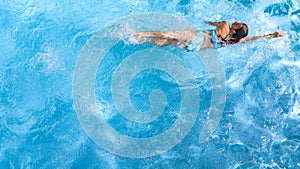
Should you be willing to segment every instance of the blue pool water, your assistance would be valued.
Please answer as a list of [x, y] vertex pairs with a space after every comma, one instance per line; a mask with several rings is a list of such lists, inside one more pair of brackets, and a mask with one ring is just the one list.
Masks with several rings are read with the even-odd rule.
[[[0, 144], [0, 168], [147, 168], [300, 168], [300, 33], [300, 3], [296, 0], [279, 0], [273, 1], [249, 0], [160, 0], [136, 1], [132, 0], [76, 2], [47, 0], [39, 2], [22, 0], [15, 2], [0, 1]], [[195, 60], [194, 54], [170, 47], [161, 48], [176, 54], [192, 69], [199, 89], [201, 106], [194, 126], [185, 138], [177, 145], [165, 153], [152, 157], [137, 159], [123, 157], [109, 153], [93, 142], [83, 130], [77, 118], [73, 103], [72, 88], [73, 75], [77, 59], [87, 40], [104, 26], [121, 17], [145, 12], [161, 12], [184, 17], [200, 30], [213, 28], [204, 23], [205, 20], [214, 21], [224, 20], [245, 22], [249, 27], [249, 35], [260, 35], [274, 32], [278, 27], [287, 32], [287, 36], [279, 39], [263, 40], [230, 46], [216, 50], [219, 59], [223, 66], [226, 77], [226, 104], [220, 123], [209, 141], [199, 144], [198, 138], [209, 108], [211, 94], [210, 81], [203, 65], [199, 60]], [[116, 66], [127, 56], [135, 51], [154, 47], [150, 45], [134, 45], [120, 42], [106, 55], [98, 70], [95, 84], [97, 100], [106, 113], [104, 117], [111, 126], [121, 134], [137, 138], [146, 138], [154, 136], [171, 127], [178, 116], [177, 112], [180, 108], [180, 91], [174, 79], [167, 73], [153, 69], [139, 73], [130, 84], [129, 96], [137, 110], [145, 111], [151, 106], [147, 99], [152, 89], [162, 89], [165, 93], [169, 105], [158, 119], [147, 125], [143, 124], [129, 123], [114, 109], [110, 93], [111, 77]]]

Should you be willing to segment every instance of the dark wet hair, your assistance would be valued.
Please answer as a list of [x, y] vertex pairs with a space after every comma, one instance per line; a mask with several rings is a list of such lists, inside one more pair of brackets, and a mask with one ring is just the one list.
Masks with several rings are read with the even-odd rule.
[[237, 38], [240, 39], [246, 37], [248, 34], [248, 26], [244, 23], [240, 23], [243, 25], [242, 28], [241, 28], [237, 30], [236, 29], [236, 34], [233, 35], [233, 38]]
[[232, 36], [228, 41], [229, 44], [231, 44], [239, 42], [240, 39], [246, 37], [248, 34], [248, 26], [244, 23], [240, 23], [242, 24], [242, 28], [238, 29], [235, 29], [235, 31], [236, 33], [232, 35]]

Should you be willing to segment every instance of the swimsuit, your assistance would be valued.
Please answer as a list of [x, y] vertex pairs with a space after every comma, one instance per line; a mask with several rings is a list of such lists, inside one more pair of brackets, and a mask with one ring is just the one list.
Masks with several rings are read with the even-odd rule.
[[205, 36], [203, 32], [199, 31], [197, 35], [194, 37], [193, 38], [193, 39], [189, 41], [188, 45], [186, 47], [187, 50], [190, 51], [197, 51], [201, 50], [205, 37]]
[[214, 48], [217, 48], [227, 46], [227, 39], [229, 35], [229, 33], [227, 34], [225, 38], [220, 37], [222, 36], [217, 36], [216, 32], [215, 30], [211, 30], [210, 33], [211, 41], [214, 46]]
[[222, 47], [221, 40], [220, 42], [220, 37], [218, 37], [215, 30], [211, 30], [210, 33], [210, 38], [212, 45], [213, 43], [214, 48], [218, 48]]
[[[205, 39], [205, 36], [203, 32], [199, 31], [197, 35], [191, 40], [189, 42], [186, 48], [188, 51], [197, 51], [201, 50], [203, 43]], [[229, 36], [227, 35], [224, 40], [221, 36], [217, 36], [216, 32], [215, 30], [211, 30], [210, 33], [210, 40], [214, 47], [215, 48], [219, 48], [227, 45], [226, 38]]]

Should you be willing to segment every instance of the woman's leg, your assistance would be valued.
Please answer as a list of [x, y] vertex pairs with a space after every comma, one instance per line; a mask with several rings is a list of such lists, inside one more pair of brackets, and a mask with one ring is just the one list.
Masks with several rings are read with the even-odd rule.
[[173, 38], [170, 33], [171, 32], [140, 32], [135, 35], [138, 39], [145, 38], [152, 38], [167, 39], [171, 39]]
[[185, 43], [189, 41], [198, 34], [199, 31], [191, 30], [182, 30], [178, 31], [162, 32], [140, 32], [135, 35], [138, 41], [142, 41], [144, 39], [150, 38], [159, 39], [173, 40], [179, 41]]
[[150, 43], [159, 46], [165, 46], [171, 44], [179, 48], [185, 48], [188, 44], [199, 32], [200, 31], [190, 30], [181, 30], [181, 31], [161, 32], [140, 32], [135, 35], [137, 40], [139, 44], [148, 43]]
[[165, 46], [171, 44], [173, 44], [174, 40], [168, 39], [158, 39], [154, 40], [147, 40], [140, 43], [140, 44], [145, 43], [149, 43], [159, 46]]
[[169, 40], [165, 39], [163, 40], [157, 40], [153, 41], [154, 44], [158, 46], [165, 46], [173, 43], [174, 40]]

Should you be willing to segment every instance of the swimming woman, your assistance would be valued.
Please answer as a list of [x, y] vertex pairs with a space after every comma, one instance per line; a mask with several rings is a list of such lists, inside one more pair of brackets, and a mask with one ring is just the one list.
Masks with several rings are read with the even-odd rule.
[[135, 35], [136, 39], [138, 40], [139, 44], [147, 43], [151, 43], [160, 46], [165, 46], [171, 44], [177, 47], [186, 49], [190, 51], [195, 50], [199, 50], [209, 48], [216, 48], [225, 46], [233, 44], [240, 42], [247, 42], [251, 40], [255, 40], [263, 38], [274, 38], [283, 37], [284, 33], [277, 31], [274, 33], [261, 36], [256, 36], [246, 37], [248, 34], [248, 27], [245, 23], [235, 22], [230, 27], [229, 22], [223, 21], [221, 22], [207, 22], [209, 25], [216, 26], [216, 30], [207, 30], [203, 31], [195, 30], [181, 30], [166, 32], [140, 32]]

